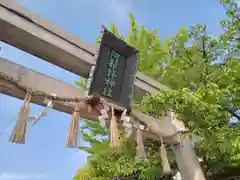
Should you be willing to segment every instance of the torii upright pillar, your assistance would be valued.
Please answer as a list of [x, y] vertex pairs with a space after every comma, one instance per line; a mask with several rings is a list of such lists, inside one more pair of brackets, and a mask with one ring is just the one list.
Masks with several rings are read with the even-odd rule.
[[188, 139], [184, 139], [181, 144], [173, 145], [171, 147], [175, 155], [178, 166], [181, 176], [183, 180], [206, 180], [206, 179], [203, 172], [199, 162], [198, 157], [197, 157], [193, 146], [191, 141]]

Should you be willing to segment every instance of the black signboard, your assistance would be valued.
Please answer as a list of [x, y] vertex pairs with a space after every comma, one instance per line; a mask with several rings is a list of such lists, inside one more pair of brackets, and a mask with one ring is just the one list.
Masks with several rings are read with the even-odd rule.
[[135, 75], [137, 70], [138, 54], [138, 50], [134, 48], [129, 45], [124, 41], [120, 39], [115, 36], [103, 26], [102, 26], [100, 39], [101, 38], [98, 51], [95, 57], [96, 59], [96, 66], [93, 74], [92, 79], [89, 90], [89, 94], [99, 97], [102, 97], [108, 101], [115, 104], [125, 108], [131, 108], [131, 103], [133, 91], [133, 84]]

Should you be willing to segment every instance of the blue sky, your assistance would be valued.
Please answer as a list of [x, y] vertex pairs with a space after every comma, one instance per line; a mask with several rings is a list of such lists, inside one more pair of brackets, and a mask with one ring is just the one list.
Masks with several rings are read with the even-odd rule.
[[[19, 3], [71, 32], [82, 40], [87, 42], [93, 44], [99, 32], [101, 24], [107, 24], [112, 21], [119, 29], [121, 34], [126, 35], [129, 23], [128, 18], [128, 13], [132, 12], [136, 18], [137, 23], [145, 25], [148, 29], [159, 28], [158, 34], [162, 39], [167, 35], [174, 35], [180, 26], [188, 27], [194, 24], [207, 24], [208, 28], [208, 32], [216, 36], [222, 31], [219, 22], [224, 16], [224, 11], [217, 0], [144, 0], [68, 0], [18, 0]], [[30, 129], [27, 138], [27, 143], [24, 145], [16, 145], [8, 142], [8, 138], [14, 125], [13, 121], [8, 128], [5, 128], [7, 124], [17, 113], [23, 101], [0, 94], [0, 133], [5, 130], [3, 136], [0, 137], [0, 180], [71, 180], [78, 168], [86, 162], [87, 154], [78, 150], [65, 148], [66, 137], [70, 119], [70, 115], [55, 111], [51, 111], [48, 116], [40, 121], [37, 125]], [[40, 72], [69, 83], [73, 85], [73, 80], [79, 79], [79, 77], [60, 68], [45, 62], [38, 58], [0, 42], [2, 49], [0, 56], [8, 59]], [[41, 111], [42, 107], [35, 105], [31, 105], [31, 115], [36, 115]]]

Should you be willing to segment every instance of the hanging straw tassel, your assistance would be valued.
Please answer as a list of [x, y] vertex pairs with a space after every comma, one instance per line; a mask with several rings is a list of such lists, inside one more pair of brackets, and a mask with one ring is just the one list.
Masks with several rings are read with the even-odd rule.
[[136, 132], [136, 144], [137, 142], [136, 153], [137, 157], [142, 160], [146, 160], [147, 159], [146, 156], [144, 144], [143, 137], [143, 133], [141, 129], [140, 131], [139, 127]]
[[112, 116], [110, 124], [110, 147], [112, 148], [119, 147], [120, 145], [120, 139], [118, 126], [114, 113], [114, 107], [112, 106], [111, 108]]
[[30, 107], [31, 95], [28, 91], [24, 99], [24, 103], [20, 109], [20, 110], [19, 114], [18, 119], [15, 125], [11, 135], [9, 141], [19, 144], [25, 144], [25, 138], [27, 125], [29, 112], [30, 112]]
[[167, 174], [171, 173], [171, 168], [168, 160], [166, 148], [165, 148], [162, 138], [161, 139], [161, 156], [162, 162], [163, 174]]
[[76, 148], [78, 145], [78, 139], [79, 123], [80, 114], [79, 112], [80, 106], [79, 108], [79, 103], [77, 103], [74, 111], [72, 115], [72, 117], [69, 130], [68, 134], [67, 147], [72, 148]]

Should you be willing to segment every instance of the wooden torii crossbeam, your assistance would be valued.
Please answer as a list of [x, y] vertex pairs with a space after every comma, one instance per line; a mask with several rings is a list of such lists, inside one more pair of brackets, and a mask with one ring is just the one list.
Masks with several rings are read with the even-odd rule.
[[[87, 77], [91, 68], [95, 63], [92, 57], [93, 57], [95, 50], [94, 48], [83, 43], [69, 33], [60, 29], [56, 26], [41, 18], [35, 14], [19, 5], [13, 0], [2, 0], [0, 3], [0, 40], [39, 57], [49, 62], [81, 76]], [[194, 159], [197, 159], [189, 141], [187, 140], [183, 141], [182, 148], [178, 142], [178, 144], [172, 143], [172, 148], [176, 155], [177, 162], [184, 180], [201, 180], [205, 179], [200, 168], [199, 163]], [[134, 84], [135, 97], [140, 98], [147, 93], [154, 93], [160, 89], [167, 88], [142, 74], [138, 72]], [[22, 98], [24, 93], [13, 89], [14, 85], [2, 77], [0, 81], [1, 92], [15, 97]], [[151, 123], [156, 123], [156, 121], [149, 116], [144, 115], [139, 112], [133, 112], [136, 117], [152, 128]], [[61, 108], [68, 112], [73, 111], [73, 107], [69, 104], [65, 103], [61, 103], [56, 106], [60, 110]], [[155, 128], [162, 126], [159, 123], [153, 130], [155, 137], [159, 137], [161, 130]], [[86, 113], [90, 120], [95, 118], [93, 117], [98, 115], [94, 110], [90, 114]], [[40, 104], [44, 105], [44, 99], [39, 98], [31, 99]], [[11, 75], [15, 75], [16, 80], [16, 74], [10, 74], [8, 72], [9, 77], [14, 77]], [[169, 130], [172, 127], [169, 123]], [[174, 137], [179, 136], [176, 133]], [[32, 46], [33, 42], [36, 46]], [[4, 76], [4, 72], [0, 75]], [[86, 107], [83, 107], [85, 112]], [[5, 65], [7, 64], [5, 60]]]
[[[59, 80], [54, 79], [50, 77], [37, 72], [3, 58], [0, 58], [0, 92], [7, 95], [15, 97], [20, 99], [24, 99], [26, 93], [14, 84], [7, 80], [3, 78], [3, 74], [6, 77], [11, 77], [12, 82], [17, 82], [21, 85], [25, 87], [34, 88], [35, 91], [44, 93], [49, 95], [54, 94], [58, 95], [60, 97], [69, 97], [70, 93], [72, 97], [81, 98], [85, 97], [84, 91]], [[80, 110], [81, 117], [94, 121], [98, 121], [99, 112], [95, 109], [92, 109], [90, 113], [86, 104], [82, 103]], [[53, 108], [58, 111], [66, 113], [71, 115], [74, 109], [74, 104], [69, 102], [55, 102]], [[158, 133], [163, 136], [167, 136], [176, 135], [174, 130], [170, 127], [166, 127], [166, 125], [160, 123], [160, 126], [163, 131]], [[139, 120], [144, 119], [144, 123], [150, 124], [154, 124], [154, 120], [149, 116], [144, 115], [144, 114], [139, 112], [135, 114]], [[46, 103], [42, 97], [33, 96], [31, 102], [39, 105], [46, 106]], [[145, 131], [145, 138], [152, 138], [159, 141], [159, 137], [149, 131]], [[166, 138], [166, 141], [171, 144], [179, 144], [179, 138], [175, 139], [171, 137], [172, 138]]]
[[[96, 50], [94, 46], [88, 45], [79, 40], [79, 38], [51, 23], [47, 20], [40, 17], [36, 14], [28, 10], [17, 4], [15, 0], [0, 0], [0, 40], [18, 48], [24, 51], [39, 57], [46, 61], [80, 76], [87, 78], [91, 68], [96, 62], [92, 59]], [[136, 79], [134, 83], [134, 98], [140, 98], [147, 93], [154, 93], [162, 89], [170, 89], [139, 72], [137, 72]], [[31, 45], [35, 43], [35, 47]]]

